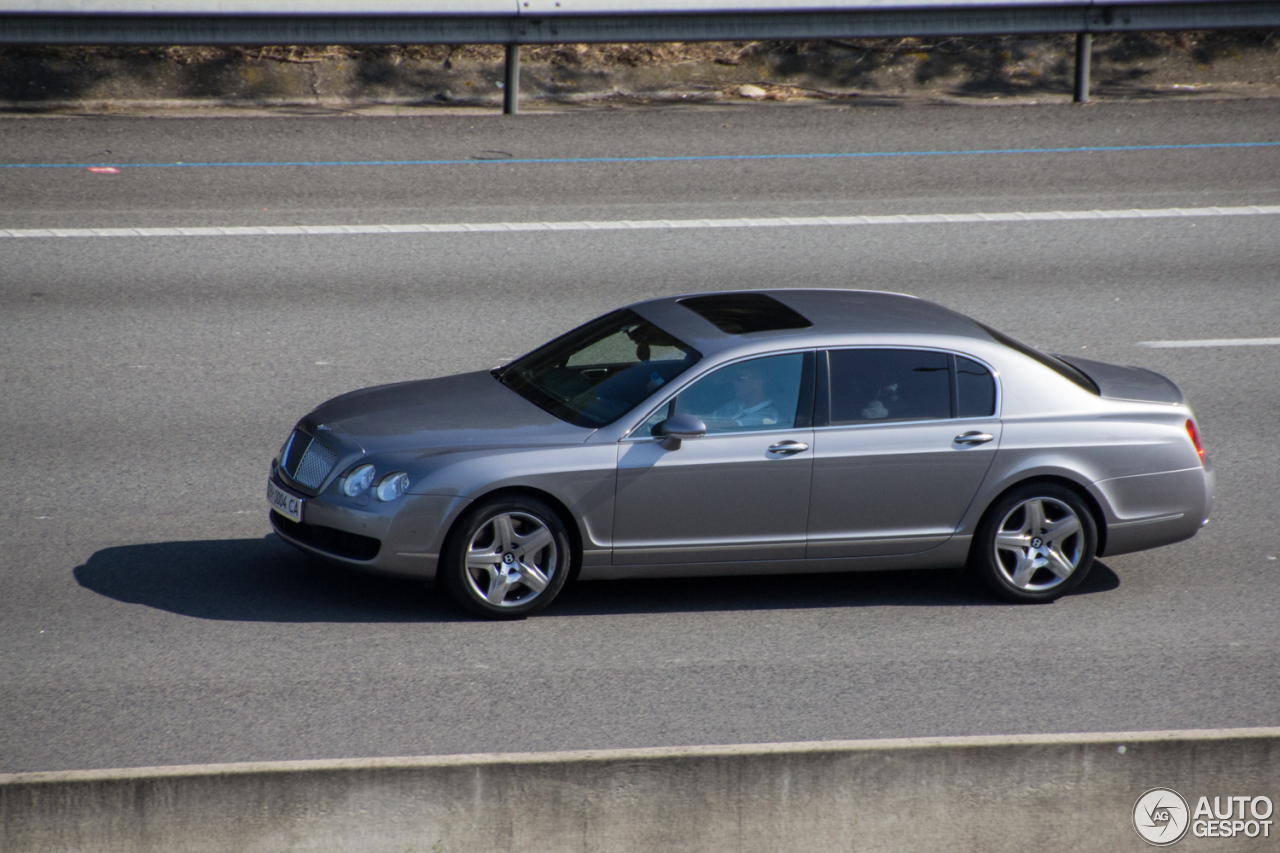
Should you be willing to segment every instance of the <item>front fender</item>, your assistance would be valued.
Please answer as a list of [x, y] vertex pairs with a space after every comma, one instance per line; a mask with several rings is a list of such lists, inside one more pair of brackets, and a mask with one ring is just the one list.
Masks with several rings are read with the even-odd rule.
[[458, 497], [477, 500], [492, 492], [507, 488], [528, 488], [544, 492], [563, 504], [573, 516], [582, 536], [584, 551], [611, 548], [617, 463], [616, 444], [602, 443], [523, 448], [492, 448], [439, 454], [420, 461], [415, 467], [417, 477], [406, 461], [411, 480], [410, 493]]

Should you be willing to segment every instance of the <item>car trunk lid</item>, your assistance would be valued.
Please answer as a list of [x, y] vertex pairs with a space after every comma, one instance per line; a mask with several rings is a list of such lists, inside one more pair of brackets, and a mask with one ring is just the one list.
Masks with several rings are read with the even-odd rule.
[[1176, 384], [1160, 374], [1140, 367], [1116, 365], [1073, 356], [1054, 354], [1059, 358], [1087, 375], [1099, 389], [1101, 396], [1110, 398], [1146, 402], [1173, 404], [1184, 404], [1184, 396]]

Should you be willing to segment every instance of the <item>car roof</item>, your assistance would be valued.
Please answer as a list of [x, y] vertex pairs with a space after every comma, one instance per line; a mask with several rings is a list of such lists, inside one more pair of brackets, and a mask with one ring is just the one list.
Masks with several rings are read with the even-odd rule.
[[771, 341], [801, 344], [811, 339], [824, 345], [836, 337], [845, 343], [854, 343], [856, 338], [881, 339], [888, 335], [906, 335], [926, 337], [967, 337], [991, 343], [992, 337], [974, 320], [935, 303], [904, 294], [876, 291], [828, 289], [770, 289], [762, 290], [716, 292], [725, 295], [749, 293], [769, 296], [801, 315], [813, 324], [805, 328], [786, 328], [729, 335], [688, 306], [680, 304], [680, 300], [711, 295], [706, 293], [666, 297], [633, 304], [630, 308], [705, 354]]

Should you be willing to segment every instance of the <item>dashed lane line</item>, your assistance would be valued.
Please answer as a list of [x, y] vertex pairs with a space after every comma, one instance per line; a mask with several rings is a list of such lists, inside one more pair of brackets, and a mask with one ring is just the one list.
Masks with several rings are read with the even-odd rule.
[[1137, 345], [1150, 348], [1203, 348], [1226, 347], [1259, 346], [1280, 346], [1280, 338], [1237, 338], [1231, 339], [1174, 340], [1158, 341], [1144, 341]]

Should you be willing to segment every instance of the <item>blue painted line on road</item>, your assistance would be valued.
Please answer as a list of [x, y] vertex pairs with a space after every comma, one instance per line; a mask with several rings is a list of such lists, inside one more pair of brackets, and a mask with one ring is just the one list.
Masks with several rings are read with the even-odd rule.
[[509, 165], [552, 165], [759, 161], [998, 155], [1020, 155], [1147, 152], [1280, 147], [1280, 141], [1254, 142], [1118, 146], [1096, 146], [1045, 148], [860, 152], [783, 154], [704, 155], [645, 157], [525, 158], [495, 159], [331, 161], [199, 162], [143, 163], [114, 162], [76, 163], [0, 163], [0, 169], [164, 168], [204, 168], [321, 167]]

